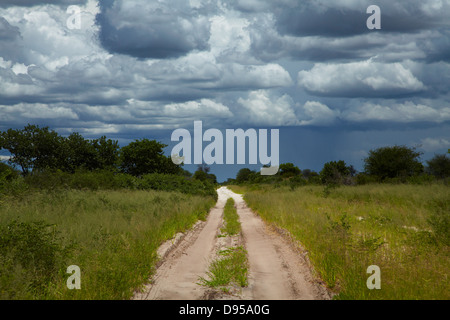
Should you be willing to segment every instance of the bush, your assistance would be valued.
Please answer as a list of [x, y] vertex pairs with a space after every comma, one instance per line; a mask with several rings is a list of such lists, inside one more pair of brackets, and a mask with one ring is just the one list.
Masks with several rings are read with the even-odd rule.
[[371, 176], [364, 173], [358, 173], [355, 178], [357, 186], [358, 185], [363, 185], [375, 183], [379, 183], [380, 181], [380, 179], [379, 178], [375, 176]]
[[294, 176], [287, 180], [287, 183], [291, 190], [294, 190], [299, 187], [302, 186], [306, 185], [308, 183], [306, 179], [303, 178], [299, 175], [295, 176]]
[[10, 181], [0, 174], [0, 196], [3, 195], [18, 196], [22, 195], [28, 190], [28, 186], [25, 182], [23, 178], [19, 176], [19, 177]]
[[443, 179], [449, 177], [450, 177], [450, 157], [449, 157], [445, 154], [439, 154], [434, 156], [431, 160], [427, 161], [428, 167], [427, 166], [427, 171], [438, 178]]
[[18, 171], [4, 163], [0, 162], [0, 181], [3, 179], [7, 181], [10, 181], [15, 179], [19, 177], [19, 171]]
[[3, 193], [12, 194], [21, 193], [24, 188], [23, 181], [19, 175], [18, 171], [5, 164], [0, 162], [0, 194], [5, 194]]
[[62, 238], [59, 237], [54, 227], [42, 221], [28, 223], [13, 221], [6, 226], [0, 226], [0, 299], [23, 298], [24, 293], [30, 294], [38, 292], [44, 293], [47, 286], [66, 266], [66, 260], [70, 254], [72, 246], [64, 246]]
[[32, 188], [54, 190], [63, 189], [112, 190], [127, 189], [134, 190], [138, 189], [145, 190], [178, 191], [187, 194], [189, 194], [218, 197], [214, 185], [208, 181], [202, 181], [178, 175], [168, 174], [148, 174], [139, 178], [128, 174], [121, 173], [117, 173], [110, 171], [82, 171], [71, 174], [59, 171], [54, 172], [42, 172], [29, 175], [25, 177], [26, 184]]
[[215, 190], [215, 186], [207, 181], [203, 182], [199, 180], [186, 178], [182, 176], [175, 175], [157, 174], [148, 174], [137, 180], [137, 187], [140, 189], [148, 189], [166, 191], [178, 191], [183, 193], [190, 194], [208, 196], [212, 196], [217, 199], [217, 194]]
[[350, 172], [350, 167], [348, 167], [344, 161], [340, 160], [341, 161], [333, 161], [325, 163], [323, 168], [320, 173], [320, 177], [323, 184], [346, 184], [350, 183], [351, 179], [346, 179], [350, 176], [351, 170]]
[[407, 181], [408, 183], [413, 184], [423, 185], [424, 184], [430, 184], [434, 182], [435, 182], [436, 178], [432, 175], [426, 174], [421, 174], [423, 175], [413, 176], [408, 178]]
[[419, 159], [422, 153], [418, 152], [413, 148], [409, 148], [405, 146], [394, 146], [390, 147], [384, 147], [373, 150], [370, 151], [368, 157], [364, 159], [365, 164], [364, 167], [367, 174], [379, 177], [383, 181], [390, 179], [400, 179], [400, 182], [408, 177], [421, 174], [423, 172], [424, 168]]

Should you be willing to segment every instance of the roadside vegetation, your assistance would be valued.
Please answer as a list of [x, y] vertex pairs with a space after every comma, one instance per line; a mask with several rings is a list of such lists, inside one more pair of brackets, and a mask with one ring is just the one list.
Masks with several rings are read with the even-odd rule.
[[[158, 258], [157, 249], [165, 241], [193, 226], [199, 219], [204, 220], [217, 199], [215, 176], [206, 172], [208, 167], [198, 167], [200, 172], [193, 175], [172, 162], [163, 152], [165, 145], [153, 140], [141, 139], [120, 148], [117, 142], [103, 137], [89, 141], [76, 132], [65, 138], [48, 128], [29, 125], [20, 131], [11, 129], [0, 133], [0, 147], [10, 152], [11, 157], [8, 163], [0, 163], [0, 299], [102, 299], [111, 300], [131, 298], [134, 291], [144, 285], [151, 276]], [[68, 290], [67, 283], [69, 275], [66, 268], [72, 265], [79, 266], [81, 273], [81, 289]]]
[[[333, 161], [326, 163], [319, 174], [307, 169], [301, 170], [292, 164], [282, 164], [277, 176], [265, 177], [247, 169], [241, 169], [236, 178], [229, 181], [229, 186], [234, 192], [242, 193], [247, 204], [266, 221], [290, 232], [304, 247], [316, 273], [336, 295], [334, 299], [435, 299], [450, 300], [450, 282], [447, 275], [450, 265], [450, 158], [446, 155], [437, 155], [424, 165], [419, 160], [421, 154], [414, 149], [401, 146], [373, 149], [365, 160], [365, 171], [359, 173], [343, 161]], [[368, 277], [367, 268], [373, 264], [381, 268], [381, 289], [368, 290], [366, 283]]]
[[[249, 206], [265, 220], [289, 231], [306, 249], [316, 272], [337, 295], [337, 299], [441, 299], [448, 300], [450, 296], [450, 283], [447, 278], [450, 262], [449, 238], [450, 192], [448, 186], [438, 185], [427, 186], [407, 185], [367, 185], [358, 187], [344, 186], [334, 189], [325, 197], [320, 186], [309, 186], [301, 187], [293, 191], [286, 187], [276, 188], [267, 186], [245, 192], [245, 199]], [[381, 269], [381, 290], [367, 290], [366, 281], [369, 276], [366, 272], [369, 265], [378, 265]]]
[[[34, 192], [19, 198], [3, 199], [0, 211], [0, 299], [127, 299], [132, 296], [133, 290], [144, 284], [150, 277], [158, 258], [156, 253], [159, 245], [179, 232], [185, 231], [200, 219], [205, 219], [215, 200], [211, 197], [189, 195], [178, 192], [121, 190], [99, 190], [95, 191], [68, 190], [55, 192]], [[66, 268], [71, 265], [78, 265], [81, 270], [81, 290], [69, 290], [66, 285], [67, 277]]]

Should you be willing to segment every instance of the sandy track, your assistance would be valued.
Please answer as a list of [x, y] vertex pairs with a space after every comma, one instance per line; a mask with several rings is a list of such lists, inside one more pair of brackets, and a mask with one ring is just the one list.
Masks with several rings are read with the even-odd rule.
[[205, 275], [208, 267], [215, 255], [215, 249], [217, 245], [217, 237], [222, 221], [223, 209], [227, 198], [232, 197], [235, 201], [242, 228], [242, 237], [248, 254], [249, 266], [249, 286], [243, 289], [240, 297], [231, 297], [248, 300], [300, 300], [330, 299], [326, 289], [322, 286], [312, 276], [306, 260], [299, 250], [290, 241], [268, 226], [255, 214], [247, 206], [241, 195], [235, 194], [224, 186], [218, 190], [218, 203], [211, 211], [206, 222], [197, 224], [195, 228], [188, 232], [178, 244], [173, 246], [158, 268], [151, 284], [147, 285], [143, 292], [135, 294], [134, 299], [143, 300], [197, 300], [215, 296], [208, 294], [208, 289], [197, 284], [199, 277]]
[[271, 228], [247, 206], [241, 195], [235, 194], [227, 188], [221, 191], [235, 200], [240, 219], [245, 246], [248, 253], [249, 267], [249, 286], [243, 293], [243, 299], [262, 300], [305, 300], [330, 299], [327, 290], [318, 283], [312, 276], [310, 269], [306, 260], [299, 250], [291, 241], [283, 237], [273, 228]]

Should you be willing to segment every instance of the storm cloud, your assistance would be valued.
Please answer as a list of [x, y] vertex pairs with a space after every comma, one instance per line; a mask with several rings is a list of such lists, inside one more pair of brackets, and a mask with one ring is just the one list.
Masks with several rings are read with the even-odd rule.
[[209, 22], [207, 16], [202, 15], [194, 8], [190, 7], [188, 1], [173, 0], [160, 2], [152, 1], [122, 0], [114, 1], [100, 1], [100, 12], [97, 16], [97, 22], [100, 27], [99, 37], [103, 46], [111, 52], [125, 54], [140, 58], [154, 58], [159, 59], [180, 57], [193, 50], [204, 50], [208, 49], [209, 29]]
[[[424, 144], [427, 152], [441, 152], [448, 145], [450, 92], [450, 0], [375, 1], [339, 0], [335, 1], [257, 0], [166, 0], [156, 1], [120, 0], [61, 0], [15, 1], [5, 0], [0, 3], [0, 128], [22, 127], [28, 123], [49, 125], [63, 133], [77, 131], [91, 136], [112, 135], [124, 143], [136, 136], [166, 132], [175, 128], [192, 126], [194, 120], [204, 120], [206, 126], [221, 128], [246, 127], [277, 127], [286, 129], [284, 146], [302, 144], [303, 148], [285, 147], [284, 160], [304, 159], [298, 150], [314, 146], [301, 135], [322, 141], [329, 155], [337, 156], [346, 153], [332, 151], [338, 145], [348, 151], [349, 161], [380, 144], [381, 135], [386, 143]], [[368, 30], [366, 20], [371, 16], [365, 11], [373, 3], [381, 8], [381, 30]], [[71, 4], [80, 8], [81, 28], [69, 28], [67, 21], [73, 13], [66, 11]], [[336, 142], [336, 137], [344, 137], [353, 143]], [[384, 133], [387, 128], [396, 132], [390, 136]], [[355, 137], [367, 132], [362, 141]]]

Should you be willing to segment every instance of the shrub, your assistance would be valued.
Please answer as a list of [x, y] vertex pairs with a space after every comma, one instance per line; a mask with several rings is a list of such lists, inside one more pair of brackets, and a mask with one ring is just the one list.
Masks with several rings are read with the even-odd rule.
[[431, 160], [427, 161], [428, 167], [427, 166], [427, 171], [438, 178], [443, 179], [449, 177], [450, 177], [450, 157], [449, 157], [445, 154], [439, 154], [434, 156]]
[[207, 181], [202, 181], [194, 179], [185, 178], [185, 177], [176, 175], [156, 174], [147, 174], [142, 177], [137, 183], [139, 189], [148, 189], [166, 191], [177, 191], [188, 194], [191, 194], [217, 197], [217, 194], [215, 190], [215, 186]]
[[323, 184], [341, 184], [348, 183], [349, 179], [345, 179], [350, 176], [350, 169], [343, 160], [338, 161], [333, 161], [326, 163], [320, 173], [320, 177]]
[[364, 185], [374, 183], [379, 183], [379, 178], [375, 176], [371, 176], [364, 173], [358, 173], [355, 178], [356, 180], [356, 184], [359, 185]]
[[382, 180], [391, 179], [403, 179], [407, 177], [417, 175], [423, 172], [423, 166], [418, 159], [422, 153], [418, 152], [413, 148], [409, 148], [405, 146], [393, 146], [391, 147], [384, 147], [373, 150], [370, 151], [368, 157], [364, 159], [365, 165], [365, 172], [370, 175], [377, 176]]
[[47, 285], [53, 278], [58, 276], [59, 272], [67, 265], [65, 263], [70, 253], [72, 245], [64, 246], [62, 240], [53, 226], [49, 225], [42, 221], [34, 222], [21, 222], [13, 221], [6, 226], [0, 226], [0, 298], [5, 299], [13, 298], [23, 292], [33, 293], [38, 292], [44, 293]]

